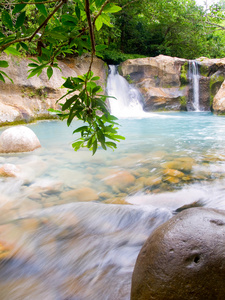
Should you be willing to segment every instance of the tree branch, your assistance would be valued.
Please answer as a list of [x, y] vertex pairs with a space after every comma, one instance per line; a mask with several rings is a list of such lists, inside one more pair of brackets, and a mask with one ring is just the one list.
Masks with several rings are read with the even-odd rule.
[[31, 36], [23, 38], [19, 38], [10, 42], [7, 43], [0, 47], [0, 52], [1, 52], [11, 45], [17, 43], [27, 41], [31, 42], [32, 40], [35, 36], [40, 30], [42, 28], [47, 25], [47, 24], [50, 19], [61, 6], [67, 2], [67, 0], [61, 0], [60, 2], [55, 8], [52, 12], [45, 20], [35, 31]]
[[93, 28], [95, 25], [96, 19], [100, 16], [103, 10], [107, 3], [108, 5], [109, 1], [110, 0], [106, 0], [102, 6], [101, 7], [101, 8], [98, 13], [94, 18], [93, 23]]
[[60, 0], [45, 0], [47, 1], [39, 2], [23, 2], [25, 1], [17, 2], [11, 2], [13, 3], [7, 2], [2, 2], [1, 5], [14, 5], [29, 4], [29, 5], [36, 4], [43, 4], [57, 2]]
[[90, 10], [90, 5], [89, 0], [85, 0], [85, 10], [87, 18], [89, 30], [89, 32], [91, 40], [92, 52], [94, 56], [95, 53], [95, 40], [93, 26], [91, 21]]
[[218, 27], [223, 30], [225, 30], [225, 27], [221, 25], [214, 23], [212, 23], [208, 21], [205, 22], [205, 23], [210, 25], [216, 28], [217, 27]]

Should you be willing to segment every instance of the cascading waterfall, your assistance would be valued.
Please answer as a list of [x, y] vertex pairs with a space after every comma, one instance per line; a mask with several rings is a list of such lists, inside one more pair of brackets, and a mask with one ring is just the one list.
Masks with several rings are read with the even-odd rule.
[[109, 98], [110, 109], [112, 114], [119, 118], [142, 118], [149, 117], [150, 114], [143, 111], [142, 102], [142, 97], [139, 91], [127, 82], [125, 78], [120, 75], [119, 74], [115, 65], [109, 65], [109, 75], [107, 81], [107, 94], [115, 98]]
[[189, 64], [189, 77], [192, 83], [193, 89], [193, 102], [192, 102], [194, 110], [198, 112], [199, 110], [200, 112], [199, 97], [199, 81], [200, 75], [199, 77], [198, 63], [195, 61], [190, 61]]

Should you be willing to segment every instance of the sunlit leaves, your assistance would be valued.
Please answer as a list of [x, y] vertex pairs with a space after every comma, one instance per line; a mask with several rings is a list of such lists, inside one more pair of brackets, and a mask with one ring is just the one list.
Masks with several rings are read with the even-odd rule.
[[3, 51], [7, 54], [12, 54], [10, 55], [20, 56], [21, 54], [17, 49], [11, 46], [7, 48]]

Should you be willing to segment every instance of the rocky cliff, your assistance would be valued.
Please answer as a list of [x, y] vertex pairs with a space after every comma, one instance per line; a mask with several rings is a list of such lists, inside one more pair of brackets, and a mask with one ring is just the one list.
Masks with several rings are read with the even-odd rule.
[[[13, 84], [7, 78], [5, 84], [0, 80], [0, 124], [2, 125], [10, 123], [23, 121], [28, 122], [37, 119], [50, 117], [48, 110], [50, 108], [58, 108], [56, 102], [62, 95], [66, 93], [66, 89], [61, 87], [64, 82], [63, 77], [75, 76], [83, 74], [88, 71], [90, 60], [90, 56], [84, 56], [76, 58], [59, 61], [59, 66], [62, 70], [54, 69], [53, 75], [49, 81], [45, 71], [38, 77], [37, 76], [27, 79], [29, 69], [28, 64], [32, 62], [26, 58], [20, 58], [13, 56], [2, 55], [0, 58], [9, 62], [9, 67], [6, 69], [2, 69], [9, 77], [13, 79]], [[95, 57], [93, 65], [93, 70], [96, 75], [101, 77], [101, 84], [104, 87], [106, 81], [107, 69], [103, 61]]]
[[[190, 69], [190, 61], [184, 59], [162, 55], [155, 57], [127, 60], [120, 65], [120, 70], [121, 74], [136, 86], [142, 94], [144, 99], [144, 107], [145, 111], [173, 110], [177, 111], [182, 110], [194, 110], [193, 103], [193, 84], [189, 69]], [[218, 97], [221, 101], [221, 89], [223, 88], [222, 84], [225, 78], [225, 59], [210, 59], [202, 57], [196, 60], [199, 71], [199, 102], [200, 110], [206, 111], [213, 110], [217, 112], [223, 110], [225, 110], [225, 104], [223, 109], [221, 103], [218, 107]]]
[[[0, 125], [23, 121], [28, 122], [37, 119], [50, 117], [48, 110], [50, 108], [57, 108], [56, 102], [67, 90], [60, 88], [64, 81], [62, 77], [75, 76], [86, 73], [88, 69], [90, 61], [90, 56], [85, 56], [59, 61], [59, 65], [62, 71], [55, 69], [52, 77], [49, 81], [45, 71], [38, 77], [27, 78], [28, 65], [31, 61], [27, 58], [9, 57], [4, 54], [0, 58], [8, 61], [10, 66], [6, 69], [2, 69], [13, 79], [14, 85], [6, 78], [6, 83], [0, 82]], [[144, 98], [144, 110], [149, 111], [160, 111], [171, 110], [175, 111], [186, 110], [193, 110], [193, 86], [189, 71], [190, 61], [179, 58], [161, 55], [154, 57], [128, 60], [122, 63], [119, 68], [121, 74], [139, 89]], [[200, 75], [199, 80], [199, 102], [200, 110], [210, 111], [211, 109], [217, 113], [225, 113], [225, 59], [210, 59], [202, 57], [197, 60]], [[105, 88], [107, 73], [107, 69], [105, 63], [101, 60], [95, 57], [93, 65], [93, 72], [102, 79], [98, 82]]]

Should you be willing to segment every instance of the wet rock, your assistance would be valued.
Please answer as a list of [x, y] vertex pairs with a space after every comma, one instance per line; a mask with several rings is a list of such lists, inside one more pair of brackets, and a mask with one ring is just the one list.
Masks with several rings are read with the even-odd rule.
[[12, 164], [5, 164], [0, 167], [0, 176], [5, 177], [17, 177], [20, 173], [20, 168], [19, 168], [16, 166]]
[[10, 247], [3, 242], [0, 242], [0, 261], [3, 259], [9, 258], [12, 250], [12, 247]]
[[200, 300], [204, 299], [211, 300], [221, 300], [225, 299], [225, 288], [224, 284], [225, 272], [225, 211], [203, 208], [191, 208], [181, 212], [165, 223], [156, 229], [146, 242], [140, 252], [135, 266], [132, 279], [131, 300], [148, 300], [146, 299], [169, 300], [188, 300], [192, 299]]
[[127, 60], [120, 65], [121, 69], [122, 75], [125, 76], [129, 75], [131, 79], [136, 86], [142, 94], [144, 99], [144, 110], [155, 110], [163, 108], [173, 110], [179, 110], [181, 106], [180, 97], [186, 95], [186, 89], [180, 89], [180, 73], [182, 65], [187, 61], [185, 59], [175, 58], [168, 56], [160, 55], [156, 57], [152, 57], [137, 59], [131, 59]]
[[84, 187], [84, 188], [77, 189], [68, 191], [61, 193], [61, 198], [67, 200], [72, 199], [70, 200], [79, 201], [95, 201], [99, 199], [99, 197], [97, 193], [94, 189], [88, 187]]
[[179, 178], [172, 176], [166, 176], [164, 179], [164, 181], [166, 181], [172, 184], [175, 184], [180, 182]]
[[35, 134], [32, 130], [25, 126], [16, 126], [7, 129], [3, 131], [0, 137], [0, 153], [4, 153], [27, 152], [32, 151], [40, 147], [41, 147], [40, 143], [36, 135]]
[[145, 186], [150, 186], [159, 185], [162, 181], [162, 179], [158, 176], [152, 176], [147, 178], [146, 178], [145, 182]]
[[166, 175], [180, 178], [184, 176], [185, 175], [184, 173], [174, 169], [166, 169], [165, 171], [164, 169], [164, 173], [163, 171], [164, 175]]
[[192, 168], [194, 164], [195, 163], [191, 160], [189, 161], [185, 160], [181, 160], [177, 159], [176, 160], [165, 162], [161, 164], [162, 167], [166, 169], [175, 169], [181, 171], [187, 172], [191, 172]]
[[116, 189], [123, 190], [131, 185], [135, 182], [135, 178], [132, 174], [127, 171], [120, 171], [113, 174], [105, 179], [105, 184], [112, 187], [115, 187]]

